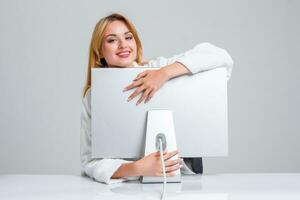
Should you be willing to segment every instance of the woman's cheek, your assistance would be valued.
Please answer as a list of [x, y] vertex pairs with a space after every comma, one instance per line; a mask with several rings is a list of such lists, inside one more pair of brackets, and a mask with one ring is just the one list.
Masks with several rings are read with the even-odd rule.
[[135, 49], [133, 56], [133, 60], [136, 60], [137, 58], [137, 51]]

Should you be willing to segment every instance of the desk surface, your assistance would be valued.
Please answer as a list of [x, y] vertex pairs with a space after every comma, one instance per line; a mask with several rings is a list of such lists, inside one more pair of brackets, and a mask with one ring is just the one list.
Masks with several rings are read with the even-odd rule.
[[[85, 199], [83, 200], [94, 199], [101, 200], [108, 199], [112, 200], [116, 199], [120, 200], [133, 199], [159, 199], [162, 188], [162, 184], [142, 184], [137, 181], [107, 185], [96, 182], [89, 178], [75, 175], [0, 175], [0, 199], [11, 200], [20, 199], [24, 200], [29, 199], [59, 199], [68, 200]], [[281, 200], [300, 199], [300, 173], [295, 174], [221, 174], [186, 176], [182, 176], [182, 183], [169, 183], [167, 186], [166, 199], [182, 199], [187, 200], [194, 199], [225, 200], [264, 199]]]

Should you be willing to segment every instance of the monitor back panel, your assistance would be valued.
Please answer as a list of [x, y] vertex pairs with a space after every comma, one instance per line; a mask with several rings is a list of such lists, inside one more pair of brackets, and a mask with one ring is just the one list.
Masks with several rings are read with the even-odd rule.
[[122, 90], [133, 81], [137, 74], [146, 70], [148, 68], [128, 68], [124, 69], [108, 68], [98, 69], [92, 69], [92, 95], [91, 99], [92, 113], [91, 132], [92, 130], [92, 158], [139, 158], [144, 155], [147, 112], [148, 110], [157, 109], [172, 110], [178, 147], [181, 157], [196, 157], [227, 156], [228, 152], [228, 130], [227, 107], [227, 81], [225, 68], [219, 68], [188, 76], [188, 75], [170, 80], [159, 90], [155, 94], [153, 98], [146, 104], [142, 103], [136, 107], [136, 103], [140, 96], [139, 96], [127, 103], [127, 99], [135, 89], [124, 92]]

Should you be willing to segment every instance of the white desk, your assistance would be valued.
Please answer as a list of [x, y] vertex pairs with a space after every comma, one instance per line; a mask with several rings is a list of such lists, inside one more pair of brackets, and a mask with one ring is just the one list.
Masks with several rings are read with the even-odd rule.
[[[88, 178], [74, 175], [0, 175], [0, 200], [13, 200], [17, 199], [24, 200], [31, 199], [36, 200], [47, 199], [64, 200], [73, 199], [71, 200], [84, 199], [103, 200], [107, 199], [111, 200], [142, 199], [152, 200], [153, 199], [159, 199], [162, 188], [162, 184], [142, 184], [136, 181], [116, 184], [112, 185], [107, 185], [96, 182]], [[300, 200], [300, 174], [216, 174], [214, 175], [192, 176], [186, 176], [182, 177], [182, 183], [173, 183], [167, 185], [166, 199], [182, 199], [186, 200], [195, 199], [222, 200], [243, 200], [247, 199], [256, 200], [261, 199], [265, 200], [269, 199], [276, 200]]]

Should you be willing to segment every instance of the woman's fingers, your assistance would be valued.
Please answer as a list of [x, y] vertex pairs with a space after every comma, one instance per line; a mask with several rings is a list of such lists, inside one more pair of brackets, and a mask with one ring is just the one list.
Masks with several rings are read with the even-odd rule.
[[[175, 171], [181, 168], [182, 166], [182, 160], [181, 158], [177, 159], [169, 159], [178, 154], [178, 150], [167, 152], [166, 149], [163, 153], [163, 156], [165, 160], [164, 162], [165, 164], [165, 168], [166, 176], [169, 177], [173, 176], [175, 175]], [[163, 172], [160, 157], [160, 152], [158, 151], [150, 154], [148, 155], [152, 157], [152, 156], [156, 157], [155, 159], [155, 163], [156, 163], [154, 168], [156, 168], [154, 175], [155, 176], [163, 176]]]
[[137, 77], [133, 80], [135, 81], [147, 75], [148, 71], [145, 71], [141, 73], [137, 75]]
[[177, 150], [170, 152], [165, 155], [164, 156], [164, 161], [167, 161], [168, 160], [179, 153], [179, 151]]
[[139, 104], [147, 98], [151, 91], [151, 89], [146, 89], [143, 94], [141, 98], [137, 101], [136, 105], [138, 105]]
[[180, 169], [181, 165], [179, 164], [178, 164], [168, 167], [165, 168], [166, 172], [166, 173], [170, 173], [175, 171], [179, 169]]
[[146, 87], [142, 85], [143, 86], [138, 87], [128, 98], [127, 101], [129, 101], [136, 97], [138, 95], [146, 89]]
[[155, 90], [152, 90], [145, 101], [146, 104], [153, 96], [155, 92]]
[[[168, 79], [161, 70], [147, 70], [143, 72], [137, 75], [137, 76], [134, 80], [134, 82], [126, 87], [125, 87], [123, 91], [126, 91], [132, 89], [139, 86], [138, 90], [128, 98], [128, 102], [140, 93], [145, 90], [151, 90], [151, 92], [147, 92], [137, 103], [137, 105], [143, 101], [146, 103], [152, 98], [157, 90], [159, 90]], [[139, 88], [143, 87], [140, 90]]]
[[[143, 92], [143, 94], [137, 102], [136, 105], [139, 105], [143, 100], [145, 104], [146, 103], [149, 102], [152, 97], [154, 96], [155, 90], [150, 88], [148, 90], [146, 86], [139, 84], [141, 85], [131, 86], [129, 87], [139, 87], [128, 97], [127, 101], [130, 101], [138, 95]], [[125, 92], [128, 89], [124, 89]]]
[[165, 162], [165, 167], [169, 167], [177, 164], [181, 164], [182, 163], [182, 159], [178, 158], [180, 159], [170, 159]]
[[[155, 152], [157, 153], [156, 156], [156, 157], [160, 157], [160, 151]], [[165, 155], [169, 152], [166, 150], [164, 152], [163, 150], [163, 155]]]
[[139, 86], [143, 84], [142, 80], [141, 79], [136, 81], [135, 81], [129, 85], [125, 87], [123, 91], [126, 91], [134, 88]]
[[[166, 176], [168, 177], [175, 176], [175, 171], [181, 168], [181, 166], [179, 165], [174, 168], [172, 169], [174, 170], [167, 171], [166, 169]], [[163, 176], [163, 172], [160, 173], [156, 175], [159, 176], [163, 177], [161, 176]]]

